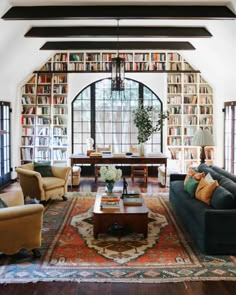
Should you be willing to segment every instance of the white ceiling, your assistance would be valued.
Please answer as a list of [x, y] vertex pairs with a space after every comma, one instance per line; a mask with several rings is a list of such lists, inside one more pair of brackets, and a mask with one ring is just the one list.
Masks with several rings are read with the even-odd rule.
[[[236, 82], [234, 73], [236, 68], [236, 43], [235, 39], [236, 33], [236, 20], [142, 20], [121, 20], [120, 25], [144, 25], [197, 26], [205, 26], [212, 34], [213, 38], [206, 38], [182, 39], [190, 42], [196, 47], [196, 51], [186, 52], [182, 53], [190, 63], [202, 72], [203, 76], [217, 89], [224, 99], [236, 99], [236, 91], [233, 86]], [[39, 48], [47, 41], [55, 41], [55, 39], [45, 38], [25, 38], [24, 35], [32, 26], [77, 25], [116, 25], [116, 20], [80, 20], [66, 21], [62, 20], [32, 21], [5, 21], [1, 19], [0, 24], [0, 84], [3, 90], [1, 91], [3, 95], [8, 96], [14, 95], [13, 87], [20, 84], [31, 72], [39, 68], [49, 57], [54, 52], [48, 51], [40, 51]], [[142, 4], [147, 5], [151, 4], [162, 5], [172, 4], [176, 5], [180, 4], [189, 5], [199, 4], [204, 5], [226, 5], [235, 12], [236, 10], [236, 0], [228, 1], [213, 0], [201, 1], [179, 1], [175, 0], [169, 1], [121, 1], [89, 1], [70, 0], [66, 1], [60, 0], [0, 0], [0, 13], [1, 17], [11, 6], [31, 5], [79, 5], [112, 4], [116, 5], [129, 4]], [[150, 38], [149, 40], [161, 41], [165, 39]], [[73, 40], [78, 40], [78, 38], [67, 38], [66, 41]], [[91, 39], [81, 38], [79, 40], [96, 40], [95, 38]], [[175, 40], [173, 37], [167, 41]]]

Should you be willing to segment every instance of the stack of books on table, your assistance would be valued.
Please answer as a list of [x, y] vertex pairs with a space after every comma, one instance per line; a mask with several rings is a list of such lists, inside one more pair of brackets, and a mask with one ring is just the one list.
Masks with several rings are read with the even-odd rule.
[[108, 208], [119, 208], [120, 206], [120, 198], [119, 196], [105, 195], [101, 197], [101, 209]]
[[135, 192], [127, 192], [129, 193], [125, 194], [122, 195], [124, 206], [142, 206], [142, 204], [143, 202], [141, 197], [139, 193]]

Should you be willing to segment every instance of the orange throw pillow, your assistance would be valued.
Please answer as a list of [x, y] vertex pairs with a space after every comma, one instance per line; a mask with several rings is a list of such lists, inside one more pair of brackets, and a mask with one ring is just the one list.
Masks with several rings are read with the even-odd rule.
[[195, 180], [200, 181], [201, 178], [204, 177], [205, 177], [205, 173], [204, 172], [200, 173], [195, 171], [194, 169], [190, 168], [188, 171], [186, 176], [184, 180], [184, 186], [189, 179], [191, 175]]
[[204, 179], [206, 178], [201, 178], [201, 179], [196, 190], [196, 191], [195, 195], [197, 199], [204, 202], [209, 205], [210, 203], [213, 192], [215, 189], [215, 188], [219, 186], [218, 181], [215, 180], [214, 182], [210, 183], [209, 183]]

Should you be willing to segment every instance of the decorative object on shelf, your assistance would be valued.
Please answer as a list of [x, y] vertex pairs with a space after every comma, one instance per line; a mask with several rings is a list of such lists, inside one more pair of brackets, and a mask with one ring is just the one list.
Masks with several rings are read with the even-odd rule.
[[100, 171], [101, 179], [106, 182], [107, 190], [108, 193], [112, 193], [114, 186], [115, 182], [121, 179], [122, 174], [122, 170], [120, 169], [115, 168], [115, 166], [102, 166], [100, 169]]
[[94, 139], [92, 138], [87, 138], [86, 140], [87, 150], [93, 150], [94, 148]]
[[[149, 139], [152, 134], [158, 131], [160, 131], [164, 123], [164, 119], [168, 118], [168, 113], [164, 113], [157, 110], [152, 106], [146, 106], [140, 105], [137, 109], [133, 111], [133, 115], [134, 115], [133, 121], [138, 130], [138, 136], [137, 138], [140, 145], [140, 149], [139, 152], [142, 157], [144, 154], [144, 143]], [[153, 117], [157, 117], [156, 123], [154, 125], [153, 122]]]
[[123, 190], [122, 195], [127, 194], [127, 190], [128, 184], [125, 178], [123, 178]]
[[116, 91], [121, 92], [119, 91], [124, 91], [125, 71], [125, 59], [120, 57], [119, 54], [119, 18], [117, 21], [117, 51], [118, 49], [116, 58], [112, 58], [111, 71], [111, 92]]
[[192, 145], [195, 146], [200, 146], [201, 148], [200, 157], [201, 163], [205, 163], [206, 156], [205, 153], [205, 146], [213, 146], [214, 144], [213, 136], [212, 135], [209, 130], [205, 129], [204, 129], [201, 127], [200, 129], [196, 131], [192, 140]]

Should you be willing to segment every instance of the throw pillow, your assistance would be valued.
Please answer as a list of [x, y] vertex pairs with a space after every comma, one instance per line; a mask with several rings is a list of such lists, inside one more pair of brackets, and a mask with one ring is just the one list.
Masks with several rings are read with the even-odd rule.
[[191, 175], [195, 180], [200, 181], [201, 178], [204, 177], [205, 177], [205, 173], [204, 172], [200, 173], [191, 168], [188, 170], [188, 172], [184, 180], [184, 184], [186, 184], [186, 183], [190, 177]]
[[4, 208], [8, 207], [8, 206], [0, 197], [0, 208]]
[[36, 171], [40, 173], [42, 177], [53, 177], [52, 171], [51, 168], [50, 162], [34, 162], [34, 171]]
[[185, 185], [184, 183], [184, 190], [188, 192], [192, 198], [194, 198], [197, 187], [199, 183], [200, 182], [196, 180], [192, 177], [194, 176], [190, 176], [186, 183]]
[[196, 198], [200, 200], [201, 201], [205, 202], [206, 204], [210, 205], [210, 203], [213, 192], [218, 185], [219, 187], [218, 181], [215, 180], [214, 182], [210, 183], [209, 183], [204, 179], [206, 178], [201, 178], [201, 179], [196, 190], [196, 195], [195, 193]]
[[205, 180], [209, 183], [213, 183], [214, 181], [214, 180], [211, 175], [210, 173], [207, 173], [206, 177], [205, 175]]

